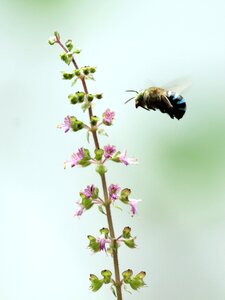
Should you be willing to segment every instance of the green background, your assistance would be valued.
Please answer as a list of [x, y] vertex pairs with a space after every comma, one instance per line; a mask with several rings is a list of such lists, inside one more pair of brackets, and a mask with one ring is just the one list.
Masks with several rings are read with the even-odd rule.
[[[184, 1], [172, 0], [114, 1], [110, 0], [56, 1], [1, 0], [0, 18], [1, 22], [1, 87], [0, 91], [1, 147], [0, 232], [0, 300], [31, 300], [114, 299], [106, 286], [94, 295], [89, 289], [89, 273], [100, 274], [101, 269], [112, 268], [111, 258], [103, 253], [92, 255], [87, 248], [87, 234], [97, 235], [98, 230], [106, 224], [105, 217], [93, 210], [84, 214], [80, 220], [73, 217], [79, 193], [87, 184], [101, 185], [93, 167], [85, 169], [63, 169], [63, 163], [79, 147], [88, 145], [82, 132], [65, 134], [55, 128], [68, 113], [83, 118], [83, 114], [68, 103], [67, 95], [74, 90], [67, 81], [62, 81], [60, 71], [69, 69], [58, 58], [61, 51], [58, 47], [50, 47], [47, 41], [56, 29], [61, 33], [62, 39], [72, 38], [83, 51], [78, 58], [79, 65], [97, 65], [96, 82], [87, 83], [91, 92], [104, 92], [104, 98], [95, 105], [94, 112], [100, 115], [108, 107], [117, 112], [115, 126], [108, 128], [109, 138], [101, 138], [101, 145], [110, 143], [128, 151], [128, 155], [139, 158], [139, 166], [126, 166], [109, 164], [108, 183], [116, 183], [132, 189], [132, 198], [142, 198], [137, 217], [131, 218], [127, 206], [122, 212], [114, 209], [113, 214], [117, 234], [125, 226], [130, 225], [137, 238], [138, 249], [132, 251], [124, 247], [120, 248], [120, 263], [121, 271], [131, 267], [137, 273], [142, 270], [147, 271], [146, 282], [148, 287], [132, 294], [124, 293], [124, 299], [185, 300], [225, 300], [224, 278], [225, 274], [225, 212], [225, 141], [224, 137], [225, 125], [225, 95], [224, 82], [225, 76], [224, 1]], [[192, 84], [184, 94], [187, 102], [187, 111], [182, 121], [172, 120], [166, 115], [134, 108], [134, 103], [123, 104], [130, 94], [123, 92], [127, 89], [141, 90], [153, 84], [160, 85], [187, 76], [191, 78]]]

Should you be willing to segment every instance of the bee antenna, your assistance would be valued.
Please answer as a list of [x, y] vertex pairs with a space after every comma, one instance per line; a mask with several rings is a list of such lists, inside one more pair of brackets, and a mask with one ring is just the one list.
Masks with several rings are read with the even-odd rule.
[[128, 99], [124, 104], [128, 103], [130, 101], [136, 97], [131, 97], [133, 98]]
[[134, 92], [138, 94], [138, 92], [134, 90], [126, 90], [126, 92]]

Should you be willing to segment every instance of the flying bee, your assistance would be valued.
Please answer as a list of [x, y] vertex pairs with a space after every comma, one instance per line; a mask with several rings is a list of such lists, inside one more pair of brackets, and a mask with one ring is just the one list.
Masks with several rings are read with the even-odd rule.
[[149, 111], [150, 110], [154, 110], [158, 109], [163, 113], [167, 113], [173, 120], [174, 116], [178, 120], [182, 118], [185, 113], [186, 109], [186, 103], [183, 97], [177, 92], [175, 92], [169, 89], [168, 90], [163, 88], [155, 87], [151, 87], [149, 88], [138, 92], [134, 90], [128, 90], [128, 92], [134, 92], [138, 95], [129, 99], [124, 103], [126, 103], [135, 98], [135, 107], [138, 108], [139, 106]]

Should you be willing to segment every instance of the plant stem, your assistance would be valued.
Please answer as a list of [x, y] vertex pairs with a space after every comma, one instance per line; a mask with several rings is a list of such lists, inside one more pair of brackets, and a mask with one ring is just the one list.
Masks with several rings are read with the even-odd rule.
[[[101, 174], [101, 179], [104, 197], [104, 202], [106, 210], [107, 220], [111, 239], [114, 243], [113, 248], [113, 259], [115, 275], [115, 281], [117, 294], [117, 298], [118, 300], [122, 300], [122, 292], [121, 288], [122, 282], [121, 284], [119, 265], [117, 244], [115, 235], [113, 223], [112, 219], [111, 208], [110, 209], [111, 202], [109, 201], [108, 192], [105, 174], [103, 174], [102, 176]], [[92, 125], [92, 130], [91, 130], [94, 141], [95, 147], [96, 149], [100, 149], [97, 133], [95, 128], [94, 130]], [[80, 77], [83, 87], [85, 93], [88, 94], [88, 91], [85, 79], [84, 77]], [[63, 45], [59, 39], [57, 39], [57, 43], [62, 47], [65, 52], [69, 52], [68, 51], [64, 45]], [[89, 117], [90, 121], [93, 115], [93, 113], [91, 105], [88, 109]], [[72, 62], [75, 68], [76, 69], [80, 69], [79, 68], [73, 56]]]

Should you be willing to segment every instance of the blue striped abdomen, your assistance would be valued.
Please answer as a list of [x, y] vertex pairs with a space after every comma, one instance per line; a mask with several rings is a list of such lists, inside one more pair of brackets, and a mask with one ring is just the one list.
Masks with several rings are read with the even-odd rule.
[[186, 111], [186, 103], [183, 97], [179, 94], [175, 92], [169, 91], [167, 93], [167, 98], [168, 98], [170, 102], [173, 107], [173, 111], [175, 118], [180, 119], [182, 118]]

